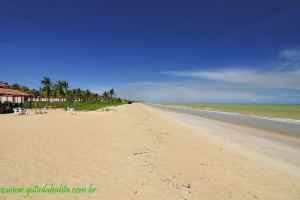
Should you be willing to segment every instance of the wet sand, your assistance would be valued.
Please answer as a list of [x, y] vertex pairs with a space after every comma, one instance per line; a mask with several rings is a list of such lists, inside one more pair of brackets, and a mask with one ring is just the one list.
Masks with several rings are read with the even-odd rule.
[[264, 117], [252, 115], [248, 115], [230, 112], [225, 112], [209, 110], [199, 109], [190, 108], [185, 106], [175, 106], [155, 104], [146, 104], [152, 106], [166, 110], [179, 112], [193, 115], [203, 117], [210, 119], [224, 122], [234, 124], [246, 126], [258, 129], [261, 129], [272, 132], [280, 133], [296, 137], [300, 137], [300, 120], [277, 118]]
[[157, 112], [182, 125], [192, 129], [201, 134], [205, 134], [210, 137], [212, 137], [220, 142], [220, 145], [225, 145], [234, 152], [263, 162], [273, 168], [284, 171], [292, 176], [300, 177], [300, 137], [276, 132], [267, 131], [263, 129], [246, 126], [235, 123], [230, 123], [200, 116], [200, 115], [192, 113], [187, 113], [171, 109], [166, 109], [165, 107], [151, 106], [150, 110]]
[[[50, 184], [67, 184], [71, 186], [84, 186], [92, 184], [98, 190], [92, 194], [34, 194], [27, 199], [107, 199], [115, 200], [120, 199], [143, 199], [147, 200], [160, 199], [166, 200], [185, 199], [281, 199], [300, 199], [300, 180], [279, 169], [272, 168], [264, 163], [249, 156], [235, 152], [220, 140], [205, 133], [205, 129], [196, 129], [177, 122], [161, 113], [141, 104], [120, 106], [109, 112], [80, 112], [72, 116], [61, 110], [51, 111], [44, 115], [20, 116], [0, 115], [0, 172], [1, 176], [0, 187], [27, 186]], [[0, 199], [22, 199], [20, 195], [0, 194]]]

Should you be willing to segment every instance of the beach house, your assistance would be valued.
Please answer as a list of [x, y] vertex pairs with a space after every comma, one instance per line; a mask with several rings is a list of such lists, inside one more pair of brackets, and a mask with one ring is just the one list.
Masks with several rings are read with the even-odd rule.
[[24, 103], [25, 99], [25, 97], [30, 96], [29, 94], [22, 92], [21, 92], [17, 90], [10, 89], [7, 84], [3, 83], [0, 83], [0, 102], [2, 103], [6, 102], [19, 103]]

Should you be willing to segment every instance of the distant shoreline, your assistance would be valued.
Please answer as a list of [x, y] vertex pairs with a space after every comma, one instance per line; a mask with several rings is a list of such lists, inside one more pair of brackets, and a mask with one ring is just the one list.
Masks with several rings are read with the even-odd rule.
[[203, 117], [214, 120], [221, 121], [228, 123], [236, 124], [250, 127], [254, 128], [267, 130], [276, 133], [282, 134], [286, 134], [292, 136], [299, 137], [300, 121], [296, 120], [281, 119], [281, 120], [265, 117], [247, 115], [236, 113], [225, 112], [219, 111], [214, 111], [201, 109], [197, 109], [188, 107], [168, 105], [154, 104], [147, 104], [157, 107], [168, 110], [176, 111], [193, 115]]
[[243, 104], [200, 104], [194, 103], [196, 104], [172, 103], [158, 103], [158, 105], [174, 106], [184, 108], [189, 108], [221, 113], [240, 115], [257, 118], [273, 120], [285, 122], [294, 123], [300, 124], [300, 104]]

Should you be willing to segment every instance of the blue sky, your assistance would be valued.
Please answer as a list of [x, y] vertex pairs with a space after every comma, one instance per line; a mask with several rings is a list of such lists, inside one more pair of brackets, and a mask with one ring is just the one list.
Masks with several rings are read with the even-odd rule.
[[158, 102], [164, 101], [203, 102], [241, 102], [264, 103], [300, 103], [300, 2], [287, 0], [277, 1], [255, 0], [231, 1], [173, 1], [112, 1], [62, 1], [0, 0], [0, 80], [12, 83], [16, 82], [33, 87], [39, 87], [39, 80], [44, 76], [48, 76], [55, 80], [67, 80], [71, 87], [80, 87], [100, 92], [107, 88], [114, 87], [120, 96], [126, 98]]

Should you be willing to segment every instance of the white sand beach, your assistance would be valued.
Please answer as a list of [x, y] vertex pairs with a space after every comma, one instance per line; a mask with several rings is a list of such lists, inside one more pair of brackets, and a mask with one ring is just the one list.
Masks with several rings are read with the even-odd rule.
[[[205, 134], [198, 130], [184, 126], [141, 104], [122, 105], [109, 112], [78, 112], [74, 115], [68, 115], [64, 110], [53, 110], [44, 115], [16, 116], [9, 114], [0, 115], [0, 187], [29, 186], [51, 184], [67, 184], [71, 186], [88, 186], [92, 184], [98, 190], [91, 194], [32, 194], [26, 199], [96, 199], [117, 200], [136, 199], [151, 200], [155, 199], [170, 200], [182, 200], [193, 199], [197, 200], [222, 199], [250, 199], [295, 200], [300, 199], [300, 180], [285, 171], [273, 168], [260, 161], [233, 151], [218, 140]], [[21, 194], [0, 194], [0, 200], [17, 199], [24, 199]]]

